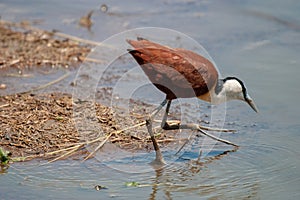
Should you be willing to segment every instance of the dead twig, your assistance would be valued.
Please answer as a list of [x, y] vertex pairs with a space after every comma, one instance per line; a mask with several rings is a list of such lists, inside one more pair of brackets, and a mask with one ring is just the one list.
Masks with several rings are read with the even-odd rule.
[[[141, 126], [145, 125], [145, 122], [142, 122], [135, 125], [125, 128], [121, 130], [114, 131], [109, 134], [105, 137], [99, 137], [93, 140], [76, 144], [77, 145], [66, 148], [50, 152], [43, 154], [47, 156], [57, 154], [61, 152], [67, 152], [51, 160], [44, 164], [48, 164], [54, 162], [58, 160], [66, 157], [69, 156], [74, 153], [79, 149], [86, 145], [88, 145], [101, 141], [101, 142], [94, 151], [89, 154], [89, 155], [85, 157], [83, 161], [85, 161], [94, 155], [97, 151], [103, 147], [103, 146], [108, 140], [112, 135], [121, 133], [127, 130], [128, 130]], [[32, 156], [22, 157], [22, 160], [26, 160], [28, 158], [34, 158], [41, 157], [41, 155], [36, 155], [38, 156]]]
[[12, 74], [8, 73], [10, 74], [5, 74], [6, 77], [10, 77], [25, 78], [29, 78], [35, 76], [32, 74]]
[[0, 108], [4, 108], [5, 107], [10, 106], [10, 104], [2, 104], [4, 105], [0, 105]]
[[56, 30], [54, 30], [53, 33], [54, 35], [65, 38], [75, 41], [83, 43], [92, 45], [99, 46], [102, 44], [94, 41], [83, 39], [78, 37], [63, 33], [59, 32]]
[[102, 64], [100, 63], [104, 63], [104, 61], [92, 58], [80, 56], [79, 58], [82, 60], [90, 62], [98, 63]]
[[75, 148], [60, 156], [54, 159], [49, 161], [46, 163], [44, 164], [48, 164], [56, 161], [62, 158], [72, 154], [76, 152], [79, 148], [83, 147], [83, 143], [82, 145], [77, 145], [76, 148]]
[[95, 154], [99, 149], [103, 147], [103, 146], [107, 141], [114, 133], [113, 132], [109, 134], [97, 147], [98, 148], [95, 148], [93, 152], [92, 152], [87, 156], [85, 157], [83, 161], [85, 161]]
[[48, 83], [32, 89], [28, 91], [22, 92], [19, 94], [24, 94], [29, 93], [43, 89], [55, 84], [63, 80], [69, 76], [70, 74], [70, 72], [66, 72], [65, 74], [57, 79], [54, 80]]
[[[132, 129], [137, 127], [142, 126], [146, 124], [146, 122], [143, 122], [139, 123], [135, 125], [125, 128], [121, 130], [115, 131], [111, 133], [99, 144], [97, 148], [86, 157], [85, 157], [83, 161], [87, 160], [89, 158], [95, 154], [99, 149], [103, 147], [103, 146], [107, 141], [113, 134], [118, 134], [124, 132], [124, 131]], [[98, 142], [100, 140], [98, 139], [92, 141], [94, 144], [94, 142]], [[91, 142], [87, 143], [90, 144], [91, 144]]]

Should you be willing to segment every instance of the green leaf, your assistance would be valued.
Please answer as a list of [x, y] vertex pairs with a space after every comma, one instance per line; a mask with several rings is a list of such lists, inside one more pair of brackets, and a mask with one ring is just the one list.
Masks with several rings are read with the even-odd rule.
[[130, 187], [136, 187], [140, 185], [138, 182], [133, 181], [131, 182], [127, 182], [126, 181], [125, 186]]
[[9, 160], [8, 155], [7, 156], [8, 152], [4, 151], [1, 147], [0, 149], [0, 157], [1, 165], [7, 165]]

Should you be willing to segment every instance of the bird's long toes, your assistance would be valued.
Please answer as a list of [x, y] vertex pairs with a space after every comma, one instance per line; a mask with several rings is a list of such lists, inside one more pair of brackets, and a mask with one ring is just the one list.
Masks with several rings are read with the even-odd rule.
[[199, 128], [203, 130], [211, 131], [222, 132], [232, 132], [233, 133], [237, 131], [233, 129], [226, 129], [214, 127], [210, 127], [199, 125]]

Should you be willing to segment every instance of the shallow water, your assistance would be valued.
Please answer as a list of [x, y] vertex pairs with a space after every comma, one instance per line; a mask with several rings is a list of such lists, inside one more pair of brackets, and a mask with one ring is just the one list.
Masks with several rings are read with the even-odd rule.
[[[52, 199], [56, 198], [63, 199], [75, 198], [80, 199], [105, 199], [113, 197], [117, 199], [180, 199], [187, 197], [194, 199], [299, 199], [300, 193], [299, 129], [300, 109], [298, 102], [300, 95], [298, 75], [300, 44], [300, 3], [296, 1], [225, 1], [168, 1], [141, 1], [137, 3], [130, 3], [119, 1], [100, 2], [96, 1], [75, 1], [71, 4], [61, 1], [41, 4], [33, 1], [0, 2], [1, 18], [16, 21], [26, 19], [43, 21], [37, 26], [48, 30], [57, 29], [65, 33], [97, 41], [101, 41], [112, 35], [131, 28], [155, 26], [173, 29], [185, 33], [204, 46], [217, 65], [223, 77], [230, 75], [238, 76], [245, 82], [250, 94], [258, 106], [260, 113], [256, 114], [243, 102], [228, 102], [224, 127], [237, 129], [237, 134], [222, 133], [222, 137], [239, 144], [240, 148], [236, 151], [221, 155], [224, 150], [232, 149], [221, 145], [220, 150], [213, 150], [196, 162], [199, 151], [196, 144], [175, 159], [164, 169], [156, 172], [148, 164], [154, 156], [153, 152], [129, 157], [126, 153], [116, 160], [109, 159], [101, 163], [96, 158], [85, 162], [65, 160], [42, 166], [36, 161], [13, 164], [0, 179], [0, 199], [7, 199]], [[34, 79], [23, 79], [1, 76], [1, 83], [14, 84], [13, 88], [2, 90], [1, 94], [23, 91], [40, 84], [50, 82], [45, 76], [36, 74]], [[76, 21], [90, 10], [99, 8], [102, 3], [108, 3], [108, 14], [97, 11], [93, 16], [94, 25], [91, 32], [78, 26]], [[137, 90], [134, 97], [152, 104], [160, 103], [162, 96], [158, 93], [141, 95], [145, 89]], [[73, 90], [67, 87], [77, 73], [74, 69], [69, 78], [45, 91], [67, 91]], [[126, 187], [124, 182], [137, 181], [141, 187]], [[189, 119], [200, 117], [198, 111], [192, 107]], [[53, 77], [60, 76], [65, 72], [58, 70], [51, 73]], [[108, 188], [97, 192], [94, 185], [101, 185]], [[167, 157], [174, 154], [173, 150], [163, 152]], [[143, 78], [130, 77], [137, 82]], [[154, 35], [157, 40], [166, 36]], [[181, 46], [180, 42], [175, 42], [173, 46]], [[168, 45], [172, 45], [171, 38]]]

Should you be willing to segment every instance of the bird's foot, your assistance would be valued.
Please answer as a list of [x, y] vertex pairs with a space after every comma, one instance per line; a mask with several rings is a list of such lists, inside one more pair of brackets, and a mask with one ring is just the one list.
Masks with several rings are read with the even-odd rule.
[[178, 129], [179, 125], [180, 127], [181, 122], [178, 120], [169, 120], [171, 121], [166, 121], [165, 123], [161, 125], [161, 128], [164, 130], [171, 130]]
[[181, 123], [179, 120], [169, 120], [171, 121], [167, 121], [163, 124], [162, 124], [159, 126], [154, 127], [153, 132], [154, 130], [155, 136], [156, 136], [160, 135], [163, 130], [174, 130], [178, 129], [178, 128]]
[[166, 122], [164, 128], [164, 130], [176, 130], [181, 129], [196, 130], [200, 132], [200, 134], [204, 135], [210, 138], [223, 143], [237, 147], [239, 146], [229, 141], [225, 140], [213, 135], [206, 132], [197, 124], [193, 123], [181, 124], [180, 123], [172, 124], [171, 125]]

